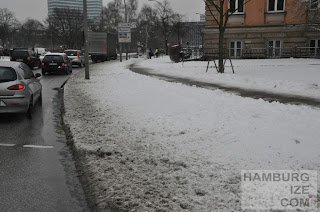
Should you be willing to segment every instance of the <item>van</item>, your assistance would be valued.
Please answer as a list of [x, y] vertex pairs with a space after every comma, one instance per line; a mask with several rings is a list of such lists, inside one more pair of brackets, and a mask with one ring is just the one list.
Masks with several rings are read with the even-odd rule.
[[34, 48], [34, 50], [38, 55], [39, 56], [43, 56], [47, 53], [49, 52], [46, 48], [42, 48], [38, 47], [40, 48]]

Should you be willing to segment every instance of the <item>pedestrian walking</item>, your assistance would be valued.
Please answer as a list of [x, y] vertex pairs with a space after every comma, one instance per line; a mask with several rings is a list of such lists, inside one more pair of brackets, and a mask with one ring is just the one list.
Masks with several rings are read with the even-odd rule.
[[153, 52], [150, 47], [148, 54], [149, 55], [149, 59], [152, 59], [153, 53]]
[[159, 56], [159, 52], [158, 48], [156, 48], [154, 54], [156, 55], [154, 56], [158, 58]]

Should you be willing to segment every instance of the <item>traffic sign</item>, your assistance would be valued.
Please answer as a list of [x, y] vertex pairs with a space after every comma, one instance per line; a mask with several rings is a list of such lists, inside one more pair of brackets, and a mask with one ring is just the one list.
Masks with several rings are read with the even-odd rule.
[[118, 26], [120, 28], [130, 28], [130, 23], [119, 23]]
[[131, 41], [131, 35], [130, 31], [129, 33], [127, 32], [123, 32], [125, 33], [118, 33], [119, 44], [120, 43], [130, 43]]
[[125, 32], [129, 32], [130, 34], [131, 30], [130, 28], [118, 28], [118, 32], [120, 33]]
[[130, 43], [131, 41], [131, 32], [130, 23], [119, 23], [118, 26], [118, 35], [119, 43]]

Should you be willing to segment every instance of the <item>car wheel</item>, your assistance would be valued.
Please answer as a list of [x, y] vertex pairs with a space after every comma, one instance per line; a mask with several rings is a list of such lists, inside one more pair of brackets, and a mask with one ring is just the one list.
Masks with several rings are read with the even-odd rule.
[[82, 66], [82, 62], [80, 62], [78, 66], [79, 66], [80, 69]]
[[27, 112], [27, 117], [30, 119], [32, 119], [33, 105], [33, 97], [31, 97], [29, 104], [29, 106]]

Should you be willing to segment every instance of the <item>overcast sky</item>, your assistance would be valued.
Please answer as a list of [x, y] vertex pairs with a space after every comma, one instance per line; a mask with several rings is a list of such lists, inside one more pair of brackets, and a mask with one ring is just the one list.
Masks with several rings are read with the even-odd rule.
[[[47, 0], [0, 0], [0, 8], [7, 8], [14, 12], [19, 21], [24, 21], [28, 17], [40, 20], [44, 20], [47, 15], [48, 10], [47, 9]], [[204, 13], [204, 9], [205, 9], [203, 0], [169, 0], [170, 4], [174, 11], [178, 12], [185, 15], [185, 21], [198, 21], [200, 16], [195, 13]], [[158, 4], [155, 2], [151, 2], [147, 0], [138, 0], [139, 6], [140, 7], [145, 3], [152, 6]], [[114, 0], [103, 0], [104, 7], [110, 2]], [[163, 0], [158, 0], [161, 1]]]

